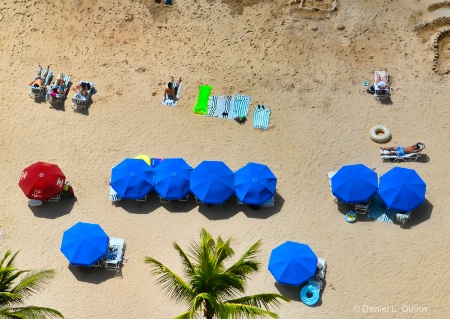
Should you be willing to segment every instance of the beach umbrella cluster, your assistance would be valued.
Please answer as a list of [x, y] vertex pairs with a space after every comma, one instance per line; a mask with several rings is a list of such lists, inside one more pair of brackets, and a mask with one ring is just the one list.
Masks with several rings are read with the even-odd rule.
[[415, 170], [401, 167], [395, 167], [390, 170], [380, 177], [379, 187], [378, 180], [376, 172], [362, 164], [344, 165], [331, 179], [332, 193], [343, 202], [351, 204], [362, 203], [366, 203], [376, 192], [389, 209], [401, 212], [409, 212], [423, 204], [425, 199], [426, 187], [425, 183]]
[[152, 191], [155, 190], [161, 198], [168, 200], [176, 200], [183, 199], [191, 193], [201, 202], [205, 204], [222, 204], [234, 193], [243, 204], [254, 205], [258, 206], [263, 204], [275, 195], [277, 178], [266, 165], [251, 162], [234, 173], [223, 161], [203, 161], [194, 169], [183, 158], [167, 158], [154, 165], [148, 165], [154, 161], [145, 155], [138, 155], [135, 159], [127, 158], [112, 169], [110, 185], [122, 199], [142, 199]]

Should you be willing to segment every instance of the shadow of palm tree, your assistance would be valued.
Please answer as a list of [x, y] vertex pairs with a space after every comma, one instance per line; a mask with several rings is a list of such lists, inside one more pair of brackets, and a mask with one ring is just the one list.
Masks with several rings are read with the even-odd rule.
[[116, 271], [107, 270], [103, 268], [97, 267], [90, 267], [76, 266], [69, 264], [68, 268], [72, 273], [78, 281], [94, 284], [99, 284], [105, 281], [116, 277]]
[[63, 216], [70, 213], [72, 211], [73, 207], [77, 201], [76, 197], [72, 197], [68, 198], [64, 198], [55, 202], [44, 201], [42, 206], [29, 206], [30, 209], [36, 217], [42, 218], [53, 219]]

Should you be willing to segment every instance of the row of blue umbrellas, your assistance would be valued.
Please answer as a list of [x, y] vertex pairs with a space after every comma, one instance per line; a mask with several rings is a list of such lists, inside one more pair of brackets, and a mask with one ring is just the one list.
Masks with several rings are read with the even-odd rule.
[[395, 167], [380, 177], [380, 182], [378, 187], [378, 178], [375, 171], [362, 164], [345, 165], [331, 178], [332, 194], [344, 202], [353, 204], [366, 202], [377, 192], [380, 197], [386, 205], [390, 209], [402, 212], [409, 212], [421, 205], [425, 201], [426, 184], [417, 173], [415, 170], [399, 167]]
[[223, 204], [234, 192], [242, 203], [252, 205], [261, 205], [273, 197], [275, 192], [277, 179], [267, 165], [251, 162], [234, 173], [225, 163], [218, 161], [203, 161], [194, 169], [181, 158], [167, 158], [161, 161], [156, 167], [152, 167], [143, 160], [139, 159], [127, 158], [112, 169], [110, 185], [123, 199], [141, 199], [154, 190], [164, 199], [173, 200], [181, 199], [192, 193], [202, 202], [206, 204]]

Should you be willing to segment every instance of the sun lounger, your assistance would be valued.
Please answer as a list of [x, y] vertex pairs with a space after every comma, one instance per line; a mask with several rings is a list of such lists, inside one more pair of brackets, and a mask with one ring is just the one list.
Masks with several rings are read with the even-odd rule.
[[316, 273], [314, 277], [310, 280], [308, 282], [301, 290], [300, 295], [302, 301], [307, 305], [311, 306], [317, 303], [320, 298], [320, 293], [323, 288], [326, 270], [326, 260], [318, 258], [318, 263], [322, 265], [322, 269]]
[[[382, 70], [384, 71], [375, 71], [374, 74], [374, 88], [375, 86], [374, 98], [378, 100], [386, 99], [389, 96], [390, 90], [389, 75], [386, 70]], [[382, 79], [385, 75], [386, 77], [386, 87], [384, 88], [379, 88], [376, 84], [377, 79], [377, 75], [378, 73]]]
[[[274, 202], [275, 202], [274, 196], [272, 197], [267, 201], [265, 202], [260, 206], [265, 207], [272, 207], [274, 206]], [[239, 199], [238, 197], [237, 200], [237, 204], [243, 204]]]
[[41, 200], [29, 199], [28, 201], [28, 205], [32, 207], [38, 206], [42, 206], [43, 202]]
[[[66, 98], [70, 87], [71, 81], [71, 76], [69, 75], [65, 75], [61, 73], [59, 73], [56, 77], [54, 82], [50, 89], [47, 90], [47, 100], [50, 100], [51, 103], [62, 103]], [[62, 84], [63, 93], [60, 94], [58, 93], [55, 98], [51, 99], [51, 89], [57, 87], [57, 83], [60, 78], [64, 79], [63, 80], [63, 86]]]
[[[30, 90], [29, 95], [33, 98], [37, 99], [39, 98], [43, 98], [46, 96], [47, 90], [43, 88], [38, 87], [30, 86]], [[45, 85], [49, 85], [52, 77], [53, 72], [50, 69], [45, 79], [44, 80]], [[43, 77], [47, 71], [48, 70], [44, 69], [41, 72], [40, 77]]]
[[86, 96], [83, 96], [79, 93], [75, 93], [74, 97], [72, 98], [72, 102], [71, 106], [76, 112], [84, 108], [88, 107], [90, 101], [92, 96], [93, 95], [97, 93], [97, 90], [96, 90], [93, 82], [85, 81], [80, 81], [79, 84], [80, 86], [82, 82], [86, 83], [88, 87], [87, 94]]
[[170, 99], [167, 94], [166, 92], [164, 98], [161, 104], [168, 106], [177, 106], [177, 103], [179, 99], [180, 92], [182, 87], [182, 83], [175, 83], [175, 90], [176, 94], [175, 95], [174, 100]]
[[397, 221], [402, 222], [400, 223], [405, 224], [410, 218], [411, 212], [403, 213], [397, 212], [396, 214], [395, 212], [395, 216], [397, 220]]
[[418, 159], [422, 154], [423, 149], [425, 148], [425, 144], [419, 144], [423, 146], [416, 152], [402, 155], [393, 154], [388, 151], [380, 149], [380, 155], [383, 162], [389, 161], [394, 162], [396, 162], [417, 161]]
[[121, 200], [121, 198], [114, 189], [110, 186], [109, 187], [109, 199], [113, 202], [117, 202]]
[[269, 128], [269, 124], [271, 112], [271, 110], [263, 105], [258, 104], [255, 108], [253, 115], [253, 128], [268, 130]]
[[117, 271], [121, 268], [123, 260], [127, 260], [124, 258], [125, 244], [125, 239], [119, 238], [115, 238], [111, 237], [109, 241], [108, 251], [103, 262], [104, 267], [108, 270], [113, 270]]

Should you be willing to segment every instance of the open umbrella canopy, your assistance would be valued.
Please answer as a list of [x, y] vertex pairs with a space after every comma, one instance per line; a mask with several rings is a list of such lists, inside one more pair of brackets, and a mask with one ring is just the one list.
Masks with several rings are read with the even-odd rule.
[[276, 280], [277, 282], [288, 285], [297, 286], [310, 279], [314, 276], [317, 266], [318, 258], [308, 245], [292, 241], [288, 241], [272, 250], [269, 262], [268, 268]]
[[154, 168], [155, 174], [155, 189], [162, 198], [169, 200], [177, 200], [186, 197], [190, 192], [190, 176], [192, 169], [182, 158], [165, 158]]
[[402, 212], [409, 212], [421, 205], [425, 201], [426, 186], [425, 182], [420, 177], [415, 170], [399, 167], [395, 167], [380, 177], [380, 186], [378, 191], [379, 195], [383, 201], [390, 209]]
[[378, 188], [378, 178], [376, 172], [362, 164], [356, 164], [352, 165], [347, 165], [342, 167], [331, 179], [332, 191], [333, 195], [345, 203], [362, 203], [366, 202], [374, 195]]
[[95, 224], [79, 222], [64, 232], [60, 249], [72, 265], [87, 266], [91, 266], [105, 255], [107, 252], [109, 241], [109, 237], [98, 224]]
[[43, 162], [37, 162], [24, 169], [19, 180], [19, 186], [27, 197], [31, 199], [46, 200], [61, 193], [66, 179], [65, 175], [57, 165]]
[[259, 206], [266, 202], [274, 196], [276, 188], [277, 179], [270, 169], [266, 165], [250, 162], [249, 163], [237, 171], [235, 173], [235, 190], [237, 198], [244, 204]]
[[234, 192], [234, 185], [235, 181], [234, 174], [227, 165], [220, 161], [203, 161], [191, 172], [190, 179], [190, 190], [200, 201], [206, 204], [223, 204]]
[[143, 198], [154, 189], [154, 173], [152, 169], [144, 160], [140, 159], [127, 158], [112, 169], [110, 185], [117, 193], [121, 197], [125, 199], [141, 199]]

